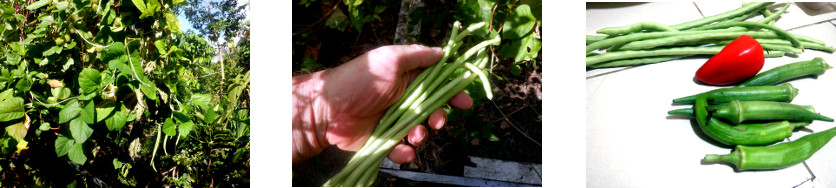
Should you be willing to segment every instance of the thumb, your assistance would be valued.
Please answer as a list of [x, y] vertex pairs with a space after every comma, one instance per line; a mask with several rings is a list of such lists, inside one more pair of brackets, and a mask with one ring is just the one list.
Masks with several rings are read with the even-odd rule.
[[374, 50], [375, 56], [380, 57], [387, 57], [392, 58], [393, 62], [396, 67], [397, 72], [402, 73], [419, 68], [425, 68], [434, 65], [442, 58], [443, 54], [442, 49], [438, 47], [430, 47], [414, 44], [412, 45], [399, 45], [385, 46]]

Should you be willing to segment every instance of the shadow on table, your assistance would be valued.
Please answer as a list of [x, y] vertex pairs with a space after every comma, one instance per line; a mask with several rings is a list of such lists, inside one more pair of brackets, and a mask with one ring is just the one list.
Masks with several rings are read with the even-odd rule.
[[801, 3], [797, 3], [798, 7], [802, 9], [804, 13], [810, 16], [816, 16], [822, 14], [830, 13], [832, 12], [836, 12], [836, 2], [799, 2]]

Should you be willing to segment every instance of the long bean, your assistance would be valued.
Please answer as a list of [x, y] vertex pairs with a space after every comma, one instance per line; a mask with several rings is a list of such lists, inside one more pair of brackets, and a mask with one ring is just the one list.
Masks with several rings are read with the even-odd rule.
[[699, 34], [713, 33], [723, 31], [727, 31], [731, 32], [736, 31], [745, 31], [745, 28], [731, 28], [727, 29], [718, 30], [710, 31], [674, 31], [662, 32], [640, 33], [635, 33], [627, 35], [604, 39], [587, 45], [586, 48], [586, 53], [596, 50], [609, 47], [615, 45], [627, 43], [634, 41], [666, 37], [675, 36], [700, 35]]
[[631, 25], [616, 27], [609, 27], [600, 29], [596, 32], [600, 34], [613, 35], [621, 35], [626, 34], [643, 31], [678, 31], [678, 30], [663, 24], [652, 22], [642, 22]]
[[[743, 35], [747, 35], [754, 38], [775, 38], [779, 37], [779, 34], [766, 31], [743, 31], [741, 32], [714, 32], [691, 35], [687, 35], [666, 37], [631, 42], [621, 46], [620, 50], [635, 50], [648, 49], [663, 46], [677, 45], [678, 44], [708, 40], [730, 40], [735, 39]], [[796, 40], [799, 46], [801, 46], [800, 41]]]
[[707, 17], [700, 19], [679, 24], [670, 27], [679, 30], [684, 30], [705, 25], [716, 22], [722, 20], [735, 17], [753, 12], [764, 8], [775, 3], [769, 2], [761, 2], [757, 3], [753, 3], [744, 5], [740, 8], [723, 13]]
[[[377, 175], [378, 169], [376, 168], [389, 152], [411, 128], [427, 118], [431, 112], [438, 108], [453, 96], [469, 84], [477, 77], [482, 78], [486, 91], [490, 93], [489, 81], [481, 70], [486, 66], [489, 58], [485, 49], [488, 45], [497, 45], [501, 39], [497, 36], [490, 40], [482, 42], [472, 47], [464, 53], [457, 57], [455, 61], [449, 63], [442, 61], [428, 69], [420, 75], [418, 79], [407, 87], [407, 91], [412, 91], [410, 95], [406, 95], [396, 103], [400, 104], [390, 108], [364, 146], [352, 158], [345, 167], [327, 182], [324, 186], [369, 186]], [[447, 44], [444, 49], [446, 57], [457, 55], [456, 50], [461, 45], [460, 40], [471, 32], [484, 27], [484, 23], [472, 25], [460, 33], [455, 32], [460, 28], [456, 22], [455, 27]], [[470, 71], [458, 76], [451, 76], [454, 69], [465, 68]], [[468, 62], [476, 54], [475, 63]]]
[[739, 26], [743, 27], [752, 28], [761, 28], [772, 31], [776, 34], [788, 40], [795, 46], [803, 49], [802, 45], [798, 38], [784, 30], [774, 26], [762, 23], [756, 22], [730, 22], [726, 23], [722, 23], [711, 25], [702, 29], [706, 30], [719, 29]]
[[[713, 55], [718, 53], [722, 50], [723, 46], [711, 46], [709, 47], [685, 47], [662, 49], [647, 50], [633, 51], [624, 51], [610, 52], [586, 58], [587, 67], [600, 63], [604, 62], [609, 61], [642, 57], [660, 56], [667, 55]], [[777, 52], [773, 52], [765, 51], [764, 54], [775, 53]]]

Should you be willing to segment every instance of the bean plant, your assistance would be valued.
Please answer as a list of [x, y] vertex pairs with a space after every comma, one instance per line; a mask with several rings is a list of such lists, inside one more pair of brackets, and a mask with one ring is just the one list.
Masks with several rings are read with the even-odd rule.
[[[249, 158], [249, 68], [225, 72], [211, 60], [215, 51], [199, 36], [184, 33], [172, 9], [184, 0], [29, 0], [0, 0], [0, 126], [4, 127], [0, 132], [0, 162], [2, 186], [30, 187], [35, 186], [157, 186], [168, 185], [177, 187], [235, 185], [248, 184]], [[217, 78], [225, 75], [227, 80]]]

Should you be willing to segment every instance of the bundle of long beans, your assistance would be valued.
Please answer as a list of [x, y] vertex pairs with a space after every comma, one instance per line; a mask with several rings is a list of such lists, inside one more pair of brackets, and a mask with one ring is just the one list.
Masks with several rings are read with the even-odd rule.
[[[325, 183], [324, 186], [370, 186], [374, 181], [378, 173], [380, 164], [395, 145], [407, 134], [410, 129], [428, 117], [434, 110], [439, 108], [478, 77], [482, 79], [488, 98], [492, 97], [487, 78], [482, 70], [488, 64], [489, 56], [485, 49], [489, 45], [497, 45], [501, 41], [498, 34], [493, 38], [477, 44], [462, 54], [456, 52], [462, 44], [462, 39], [472, 32], [485, 27], [485, 23], [475, 23], [459, 33], [461, 25], [458, 21], [453, 24], [450, 39], [443, 48], [444, 55], [439, 62], [424, 71], [408, 86], [404, 95], [393, 105], [387, 110], [367, 142], [351, 159], [343, 169]], [[464, 68], [470, 71], [460, 74], [454, 74], [455, 69]], [[456, 60], [452, 62], [446, 62], [451, 58]]]
[[[596, 32], [607, 35], [586, 35], [586, 69], [629, 66], [656, 63], [697, 55], [714, 55], [720, 52], [725, 45], [742, 35], [747, 35], [754, 38], [760, 42], [765, 51], [765, 57], [781, 57], [788, 53], [797, 54], [803, 53], [805, 49], [809, 49], [833, 53], [836, 49], [826, 46], [824, 42], [808, 37], [792, 34], [780, 28], [774, 26], [775, 21], [792, 4], [788, 3], [774, 13], [766, 8], [773, 2], [759, 2], [755, 3], [746, 3], [740, 8], [723, 13], [684, 23], [670, 26], [651, 22], [644, 22], [626, 26], [602, 28]], [[763, 14], [764, 18], [757, 21], [744, 21], [752, 15], [758, 13]]]

